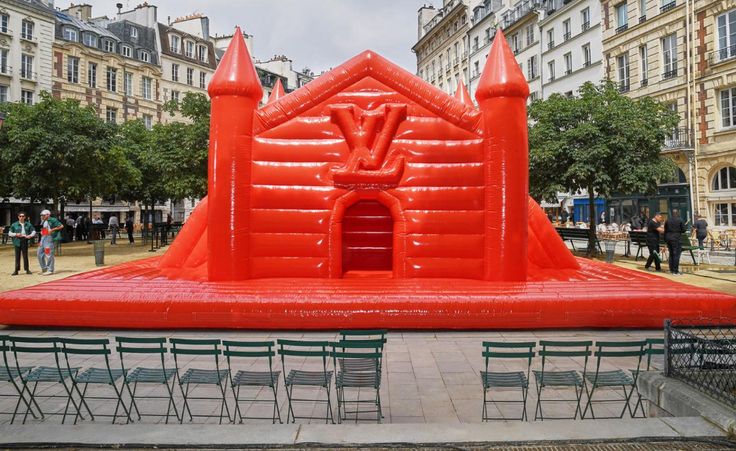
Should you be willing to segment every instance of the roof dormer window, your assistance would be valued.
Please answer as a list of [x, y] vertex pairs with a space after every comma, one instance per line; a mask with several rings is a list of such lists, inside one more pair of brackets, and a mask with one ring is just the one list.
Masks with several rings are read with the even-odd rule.
[[136, 27], [132, 26], [131, 27], [130, 33], [131, 39], [137, 39], [138, 37], [138, 30]]
[[139, 54], [139, 59], [144, 62], [150, 62], [150, 53], [146, 51], [140, 51]]
[[76, 42], [78, 41], [78, 34], [76, 29], [68, 27], [64, 27], [63, 30], [63, 36], [64, 40]]
[[114, 41], [108, 40], [104, 40], [104, 48], [105, 52], [107, 52], [111, 53], [115, 52], [115, 45]]
[[185, 40], [185, 56], [189, 58], [194, 58], [194, 42], [192, 41], [187, 40], [186, 42]]
[[98, 39], [96, 35], [89, 33], [83, 33], [83, 41], [85, 45], [90, 47], [97, 48], [98, 44]]
[[123, 47], [122, 45], [122, 50], [121, 52], [124, 57], [126, 57], [130, 58], [132, 55], [132, 49], [130, 46], [124, 45]]
[[181, 53], [180, 46], [181, 41], [179, 36], [174, 35], [170, 35], [170, 50], [176, 53]]
[[207, 46], [203, 45], [198, 45], [197, 48], [197, 56], [199, 61], [207, 63], [208, 59], [208, 51]]

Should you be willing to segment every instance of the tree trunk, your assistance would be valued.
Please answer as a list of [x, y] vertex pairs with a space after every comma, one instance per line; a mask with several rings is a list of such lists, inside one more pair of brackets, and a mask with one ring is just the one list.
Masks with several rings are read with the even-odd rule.
[[63, 197], [62, 197], [58, 200], [59, 210], [59, 219], [62, 220], [63, 220], [65, 213], [65, 202]]
[[588, 186], [589, 206], [589, 213], [590, 217], [588, 250], [587, 252], [588, 256], [592, 257], [596, 255], [596, 222], [597, 218], [595, 202], [595, 194], [592, 186]]

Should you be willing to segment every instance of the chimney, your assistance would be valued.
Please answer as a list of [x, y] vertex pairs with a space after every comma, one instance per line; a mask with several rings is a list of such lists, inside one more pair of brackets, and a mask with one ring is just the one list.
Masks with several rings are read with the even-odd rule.
[[84, 4], [76, 5], [72, 4], [68, 9], [64, 10], [64, 12], [83, 21], [87, 21], [91, 19], [92, 15], [92, 6], [88, 4]]

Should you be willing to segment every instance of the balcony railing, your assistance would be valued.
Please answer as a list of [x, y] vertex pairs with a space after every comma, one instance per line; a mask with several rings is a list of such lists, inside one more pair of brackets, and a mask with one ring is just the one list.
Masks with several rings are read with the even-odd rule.
[[588, 21], [584, 22], [583, 22], [581, 27], [583, 32], [589, 29], [590, 27], [590, 22]]
[[568, 41], [571, 37], [571, 32], [566, 32], [565, 34], [564, 32], [563, 39], [564, 41]]
[[664, 80], [676, 77], [677, 75], [677, 68], [673, 68], [670, 70], [666, 70], [663, 74], [663, 80]]
[[554, 48], [555, 44], [554, 41], [552, 41], [548, 42], [548, 46], [547, 44], [548, 49], [550, 49]]
[[736, 58], [736, 44], [723, 48], [711, 53], [710, 62], [712, 64], [718, 64], [718, 63]]
[[676, 5], [676, 1], [673, 1], [669, 3], [662, 6], [661, 5], [660, 12], [663, 13], [673, 9]]
[[0, 75], [12, 76], [12, 67], [8, 65], [4, 65], [6, 66], [0, 66]]
[[645, 15], [643, 15], [639, 17], [639, 23], [643, 23], [646, 22], [647, 18], [647, 16]]
[[583, 67], [589, 67], [591, 65], [591, 61], [590, 60], [586, 60], [585, 62], [584, 60]]
[[549, 79], [548, 80], [549, 82], [553, 82], [555, 80], [555, 76], [554, 75], [550, 75]]
[[641, 80], [641, 87], [645, 87], [648, 86], [648, 78], [647, 80], [646, 78]]
[[565, 71], [565, 75], [570, 75], [572, 73], [572, 69], [566, 69]]
[[693, 141], [693, 135], [690, 129], [686, 128], [675, 128], [669, 136], [666, 137], [663, 146], [663, 150], [671, 150], [687, 148], [691, 148], [694, 146]]
[[616, 34], [626, 31], [628, 29], [628, 25], [627, 23], [620, 26], [615, 30]]
[[628, 81], [624, 81], [626, 82], [619, 82], [619, 92], [624, 93], [629, 92], [630, 90], [630, 85]]

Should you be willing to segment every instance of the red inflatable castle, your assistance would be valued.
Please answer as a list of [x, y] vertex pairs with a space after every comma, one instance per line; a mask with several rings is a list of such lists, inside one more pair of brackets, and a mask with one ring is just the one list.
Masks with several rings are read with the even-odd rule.
[[209, 86], [212, 103], [209, 167], [209, 194], [191, 216], [179, 236], [163, 257], [144, 260], [0, 295], [0, 324], [23, 324], [141, 328], [468, 328], [660, 327], [665, 318], [729, 318], [736, 312], [736, 297], [671, 282], [666, 279], [574, 257], [528, 193], [528, 155], [526, 117], [527, 84], [501, 32], [494, 41], [476, 95], [480, 108], [475, 108], [462, 84], [454, 98], [368, 50], [289, 95], [276, 88], [267, 105], [257, 108], [263, 93], [242, 36], [238, 31]]

